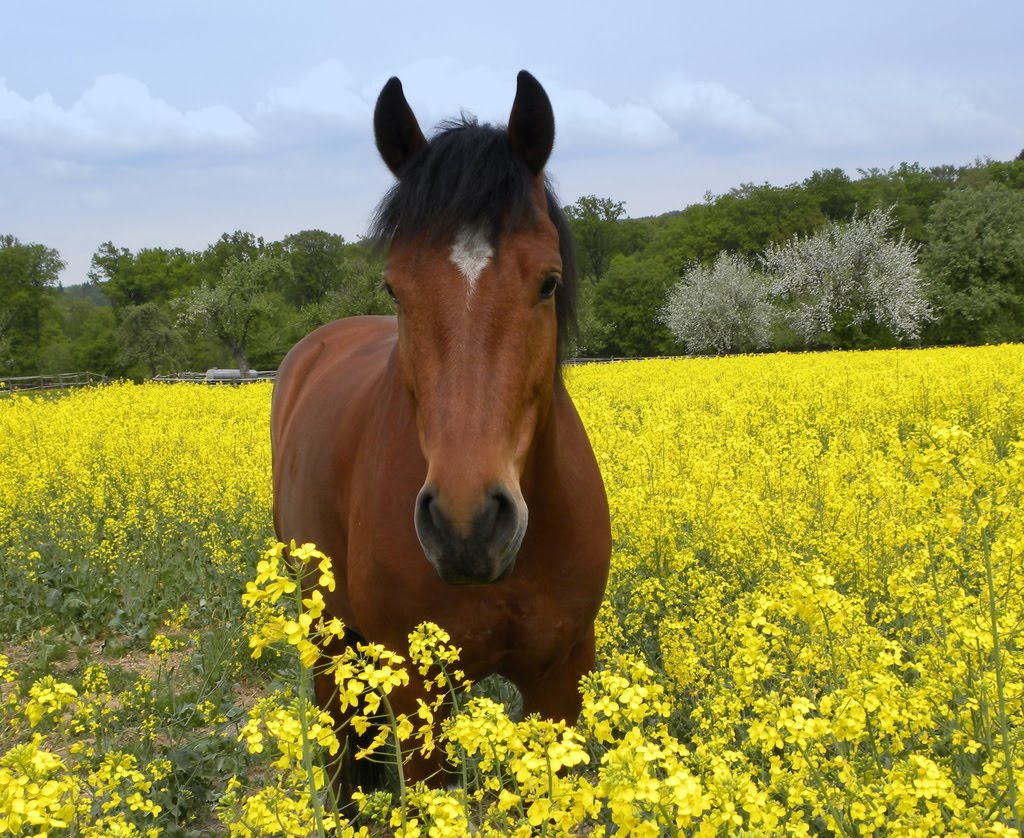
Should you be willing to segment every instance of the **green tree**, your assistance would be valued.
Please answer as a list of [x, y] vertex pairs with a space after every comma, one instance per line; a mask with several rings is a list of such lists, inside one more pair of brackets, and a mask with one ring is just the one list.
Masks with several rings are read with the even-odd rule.
[[286, 276], [291, 270], [290, 266], [283, 258], [263, 255], [248, 261], [229, 259], [219, 279], [194, 289], [178, 302], [179, 322], [196, 328], [200, 333], [215, 338], [229, 351], [244, 376], [251, 368], [249, 357], [252, 346], [267, 322], [275, 316], [279, 306], [267, 289], [287, 280]]
[[607, 198], [599, 198], [594, 195], [586, 195], [579, 198], [573, 205], [565, 207], [564, 211], [569, 221], [576, 244], [580, 273], [582, 277], [600, 281], [604, 276], [614, 255], [621, 251], [622, 237], [619, 222], [625, 214], [625, 203]]
[[297, 308], [319, 302], [328, 294], [343, 284], [347, 272], [349, 253], [343, 236], [318, 230], [306, 230], [285, 237], [275, 247], [289, 263], [292, 269], [290, 284], [281, 290], [285, 300]]
[[956, 186], [973, 186], [980, 188], [990, 183], [996, 183], [1014, 189], [1024, 189], [1024, 157], [1019, 155], [1016, 159], [1008, 162], [990, 161], [985, 161], [965, 171], [959, 180]]
[[126, 307], [122, 312], [116, 335], [119, 347], [118, 360], [126, 369], [141, 368], [148, 377], [173, 371], [182, 359], [182, 336], [166, 308], [154, 302], [147, 302], [140, 305]]
[[44, 314], [53, 301], [54, 288], [65, 265], [57, 250], [38, 244], [23, 244], [13, 235], [1, 235], [0, 240], [0, 367], [17, 374], [34, 372], [38, 364]]
[[817, 204], [823, 216], [829, 220], [849, 220], [857, 211], [857, 192], [849, 176], [840, 167], [826, 170], [818, 170], [802, 182], [802, 187]]
[[373, 314], [393, 314], [394, 305], [382, 282], [383, 262], [369, 250], [358, 245], [348, 245], [344, 260], [340, 261], [333, 279], [334, 285], [316, 302], [303, 306], [298, 315], [298, 323], [303, 334], [327, 322], [345, 317]]
[[202, 253], [200, 259], [200, 268], [204, 280], [208, 282], [217, 282], [232, 261], [252, 262], [267, 254], [268, 248], [263, 238], [246, 231], [237, 230], [232, 233], [225, 233]]
[[694, 264], [709, 264], [723, 251], [753, 258], [771, 243], [785, 240], [795, 235], [805, 235], [820, 227], [825, 220], [816, 198], [800, 186], [778, 187], [768, 185], [744, 184], [721, 196], [706, 195], [704, 203], [692, 205], [666, 219], [652, 239], [648, 254], [661, 256], [671, 263], [678, 276]]
[[1024, 190], [1012, 189], [993, 183], [984, 187], [953, 190], [934, 207], [928, 226], [929, 242], [922, 255], [923, 268], [931, 283], [940, 314], [928, 337], [936, 342], [970, 344], [1024, 340]]
[[45, 311], [40, 350], [39, 370], [43, 373], [59, 373], [89, 371], [113, 376], [122, 374], [123, 370], [116, 358], [115, 317], [111, 304], [100, 295], [98, 300], [88, 292], [96, 290], [89, 284], [58, 289], [52, 305]]
[[805, 235], [820, 226], [824, 218], [815, 200], [804, 190], [797, 186], [777, 187], [767, 184], [761, 185], [745, 184], [719, 197], [715, 202], [710, 228], [714, 235], [714, 251], [699, 261], [718, 255], [722, 250], [752, 257], [772, 243], [797, 235]]
[[705, 203], [691, 205], [679, 212], [669, 214], [658, 219], [645, 255], [658, 256], [674, 266], [679, 276], [689, 265], [708, 262], [724, 249], [717, 245], [719, 238], [719, 224], [713, 196], [707, 195]]
[[940, 166], [925, 168], [919, 164], [903, 162], [897, 167], [886, 170], [880, 169], [859, 170], [861, 177], [856, 183], [857, 205], [861, 213], [895, 207], [894, 221], [904, 232], [906, 238], [918, 244], [927, 242], [927, 222], [932, 208], [961, 177], [963, 170], [953, 166]]
[[592, 358], [601, 357], [610, 353], [608, 347], [612, 332], [612, 328], [602, 321], [598, 313], [596, 299], [598, 286], [593, 281], [582, 281], [579, 286], [577, 301], [577, 327], [574, 344], [570, 350], [570, 354], [577, 357]]
[[148, 302], [162, 303], [182, 294], [196, 285], [199, 277], [196, 254], [181, 249], [143, 248], [134, 254], [126, 248], [118, 248], [109, 241], [100, 245], [93, 257], [89, 275], [90, 281], [105, 293], [118, 313], [124, 308], [143, 305]]
[[665, 354], [671, 351], [674, 344], [673, 336], [659, 319], [670, 288], [677, 281], [677, 275], [671, 266], [662, 260], [639, 253], [626, 256], [617, 256], [612, 262], [603, 281], [594, 289], [594, 312], [607, 331], [601, 354], [636, 357]]

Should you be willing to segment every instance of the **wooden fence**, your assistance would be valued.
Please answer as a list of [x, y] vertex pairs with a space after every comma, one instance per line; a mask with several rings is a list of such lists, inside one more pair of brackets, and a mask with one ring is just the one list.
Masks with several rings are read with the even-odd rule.
[[100, 384], [108, 382], [108, 378], [101, 374], [88, 372], [62, 373], [49, 375], [27, 376], [0, 376], [0, 395], [7, 393], [32, 391], [53, 390], [64, 390], [73, 388]]
[[189, 383], [222, 384], [234, 385], [259, 381], [273, 381], [276, 377], [276, 370], [251, 370], [248, 376], [243, 377], [238, 369], [224, 369], [215, 368], [202, 372], [183, 372], [172, 374], [155, 376], [148, 380], [157, 382], [172, 383], [184, 382]]
[[[25, 392], [51, 390], [61, 390], [108, 383], [110, 379], [102, 374], [89, 372], [30, 376], [0, 376], [0, 396], [16, 392]], [[150, 381], [170, 383], [184, 382], [210, 384], [225, 384], [234, 385], [256, 381], [275, 380], [277, 370], [252, 370], [249, 376], [243, 378], [238, 370], [214, 368], [203, 372], [182, 372], [173, 374], [153, 376]], [[597, 363], [606, 363], [639, 359], [611, 357], [613, 358], [581, 358], [567, 359], [564, 363], [568, 365], [577, 365]]]

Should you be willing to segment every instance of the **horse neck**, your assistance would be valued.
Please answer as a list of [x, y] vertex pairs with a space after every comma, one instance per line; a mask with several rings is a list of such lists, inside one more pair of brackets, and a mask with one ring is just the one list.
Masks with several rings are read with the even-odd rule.
[[571, 410], [571, 403], [560, 374], [556, 374], [552, 392], [545, 414], [538, 418], [538, 424], [520, 483], [525, 498], [528, 505], [538, 487], [548, 485], [550, 472], [558, 467], [559, 431], [562, 424], [560, 418], [568, 406]]

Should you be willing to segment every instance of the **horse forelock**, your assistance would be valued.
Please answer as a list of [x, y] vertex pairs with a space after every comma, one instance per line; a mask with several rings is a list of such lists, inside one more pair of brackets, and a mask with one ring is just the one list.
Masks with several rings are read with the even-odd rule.
[[[464, 117], [440, 124], [438, 133], [408, 161], [400, 179], [383, 197], [371, 220], [368, 237], [385, 247], [399, 235], [448, 245], [448, 252], [472, 287], [471, 273], [479, 270], [479, 261], [489, 248], [488, 258], [499, 251], [503, 233], [530, 228], [537, 220], [534, 199], [535, 178], [524, 161], [513, 152], [505, 129]], [[552, 188], [545, 177], [544, 190], [547, 212], [558, 233], [562, 268], [562, 284], [556, 296], [560, 362], [576, 331], [576, 297], [577, 289], [574, 246], [571, 231]], [[472, 230], [472, 242], [465, 239]]]

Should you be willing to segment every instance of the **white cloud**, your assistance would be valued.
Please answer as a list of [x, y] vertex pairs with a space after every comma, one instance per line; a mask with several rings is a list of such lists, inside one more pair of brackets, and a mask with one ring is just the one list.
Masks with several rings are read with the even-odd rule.
[[355, 80], [339, 59], [330, 59], [317, 65], [295, 84], [272, 87], [255, 109], [260, 116], [273, 118], [278, 115], [298, 114], [316, 117], [336, 122], [366, 126], [370, 125], [373, 103], [355, 89]]
[[693, 82], [677, 77], [665, 81], [655, 88], [650, 100], [660, 115], [677, 128], [685, 143], [690, 133], [698, 135], [708, 130], [739, 140], [755, 140], [772, 138], [784, 132], [783, 127], [772, 117], [762, 112], [750, 101], [718, 82]]
[[127, 75], [100, 75], [70, 108], [63, 108], [47, 93], [28, 99], [8, 87], [5, 79], [0, 79], [0, 143], [78, 163], [124, 155], [153, 154], [169, 155], [214, 152], [248, 147], [258, 139], [255, 129], [233, 110], [220, 105], [184, 111], [153, 95], [145, 84]]
[[[656, 89], [650, 97], [624, 102], [612, 101], [586, 89], [565, 86], [541, 73], [539, 79], [549, 93], [555, 111], [559, 149], [566, 151], [649, 150], [676, 146], [690, 134], [705, 135], [709, 131], [746, 141], [774, 136], [783, 131], [776, 121], [755, 108], [752, 103], [718, 83], [694, 83], [672, 78]], [[254, 109], [260, 126], [275, 137], [287, 133], [314, 144], [326, 129], [331, 139], [340, 134], [358, 136], [371, 131], [373, 105], [385, 79], [360, 83], [339, 59], [330, 59], [315, 66], [296, 83], [272, 87]], [[514, 98], [516, 71], [499, 70], [485, 65], [464, 65], [451, 58], [422, 58], [403, 67], [396, 73], [405, 83], [405, 93], [426, 134], [443, 119], [467, 112], [486, 122], [505, 123]]]
[[578, 148], [629, 149], [646, 150], [674, 145], [679, 141], [676, 133], [654, 109], [641, 103], [610, 104], [586, 90], [564, 88], [552, 83], [549, 89], [563, 146], [571, 150]]
[[984, 142], [984, 138], [1014, 131], [1006, 120], [989, 112], [962, 91], [933, 82], [905, 78], [863, 79], [855, 86], [847, 86], [847, 93], [840, 94], [826, 83], [801, 91], [801, 97], [781, 101], [770, 107], [773, 114], [788, 126], [791, 134], [805, 146], [825, 148], [885, 148], [896, 144], [925, 151], [936, 145], [951, 146]]

